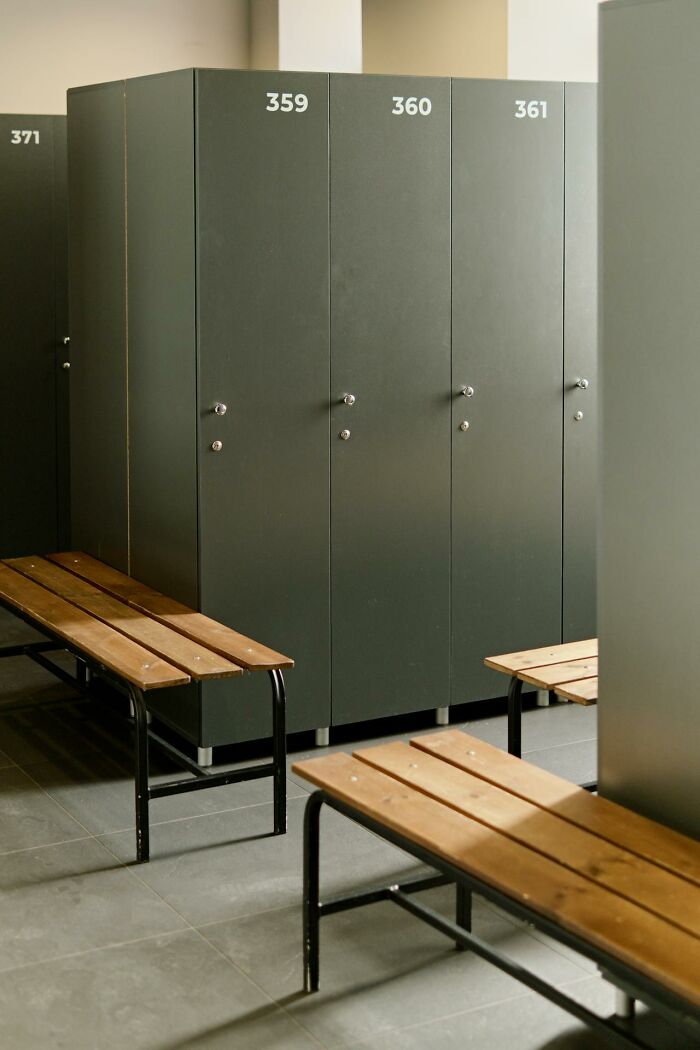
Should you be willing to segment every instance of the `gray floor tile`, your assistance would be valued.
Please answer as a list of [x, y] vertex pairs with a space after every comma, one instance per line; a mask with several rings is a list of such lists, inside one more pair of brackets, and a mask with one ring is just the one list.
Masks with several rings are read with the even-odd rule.
[[181, 1050], [318, 1050], [318, 1046], [298, 1026], [193, 931], [186, 932], [76, 956], [0, 974], [0, 1045], [14, 1050]]
[[185, 924], [164, 902], [128, 870], [118, 864], [95, 838], [0, 856], [0, 969], [16, 966], [182, 928]]
[[595, 780], [597, 775], [597, 740], [588, 740], [532, 751], [525, 756], [528, 761], [573, 783], [581, 783]]
[[[324, 918], [322, 923], [321, 991], [315, 995], [299, 996], [302, 983], [301, 960], [301, 911], [299, 906], [202, 928], [201, 932], [269, 993], [287, 1004], [288, 1010], [325, 1045], [333, 1046], [363, 1038], [379, 1030], [418, 1022], [523, 994], [522, 985], [470, 953], [457, 952], [445, 937], [388, 902]], [[532, 938], [526, 929], [506, 921], [475, 897], [473, 927], [478, 935], [545, 978], [556, 983], [584, 977], [582, 969]], [[446, 887], [420, 894], [422, 901], [451, 916], [454, 890]]]
[[[134, 786], [132, 768], [108, 755], [84, 750], [81, 754], [59, 756], [55, 760], [25, 767], [44, 789], [92, 833], [103, 834], [134, 827]], [[272, 794], [272, 780], [267, 778], [154, 800], [150, 806], [151, 824], [271, 802]], [[150, 780], [153, 784], [188, 775], [173, 765], [168, 772], [153, 775]], [[305, 796], [304, 790], [290, 780], [288, 784], [289, 797]]]
[[[81, 754], [89, 750], [99, 749], [102, 745], [99, 734], [87, 730], [92, 728], [86, 721], [85, 709], [91, 705], [80, 703], [57, 703], [41, 707], [38, 702], [34, 706], [18, 711], [0, 709], [0, 748], [18, 765], [28, 765], [44, 761], [57, 760], [64, 756]], [[51, 699], [53, 686], [49, 686], [40, 694], [34, 694], [37, 701], [46, 694], [45, 699]], [[57, 687], [68, 695], [68, 689], [59, 683]]]
[[87, 832], [54, 801], [50, 798], [21, 770], [15, 766], [0, 769], [0, 856], [10, 851], [29, 848], [84, 837]]
[[[152, 829], [151, 862], [139, 867], [139, 875], [195, 926], [290, 905], [297, 906], [301, 899], [302, 854], [301, 839], [304, 799], [299, 797], [289, 801], [289, 832], [284, 836], [272, 836], [272, 805], [266, 805], [159, 825]], [[338, 892], [363, 882], [389, 878], [393, 873], [418, 870], [416, 863], [404, 854], [330, 810], [322, 818], [322, 871], [326, 886]], [[104, 842], [128, 863], [133, 857], [133, 834], [121, 833], [102, 837]]]

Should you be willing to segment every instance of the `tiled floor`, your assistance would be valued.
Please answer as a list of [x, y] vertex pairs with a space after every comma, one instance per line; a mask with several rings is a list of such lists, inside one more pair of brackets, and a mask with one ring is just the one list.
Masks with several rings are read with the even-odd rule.
[[[289, 832], [283, 839], [271, 836], [270, 782], [260, 781], [156, 801], [152, 806], [152, 861], [147, 865], [133, 865], [132, 794], [129, 741], [125, 730], [82, 703], [52, 705], [69, 691], [24, 660], [0, 662], [0, 1047], [4, 1050], [78, 1050], [210, 1048], [303, 1050], [342, 1047], [369, 1050], [596, 1050], [602, 1043], [566, 1015], [469, 953], [456, 953], [441, 936], [388, 903], [334, 916], [322, 923], [322, 991], [312, 997], [301, 993], [301, 824], [307, 786], [290, 774]], [[479, 900], [475, 902], [475, 929], [485, 938], [601, 1011], [611, 1011], [612, 992], [589, 963]], [[595, 771], [595, 709], [558, 705], [525, 713], [523, 742], [530, 760], [571, 778], [591, 779]], [[412, 860], [330, 811], [322, 818], [323, 887], [335, 891], [417, 870]], [[685, 1036], [646, 1016], [647, 1037], [657, 1046], [677, 1050], [688, 1044]], [[498, 745], [505, 742], [504, 717], [469, 723], [469, 731]], [[453, 907], [449, 889], [426, 893], [440, 910]], [[17, 713], [8, 708], [23, 698], [34, 706]]]

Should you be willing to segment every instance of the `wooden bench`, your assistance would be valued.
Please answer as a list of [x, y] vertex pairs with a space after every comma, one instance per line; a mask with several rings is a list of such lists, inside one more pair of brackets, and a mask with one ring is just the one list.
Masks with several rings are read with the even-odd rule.
[[[593, 961], [629, 1000], [640, 999], [700, 1035], [700, 843], [550, 774], [456, 729], [346, 754], [337, 753], [296, 763], [292, 769], [319, 788], [306, 803], [304, 856], [304, 981], [307, 992], [319, 988], [319, 923], [322, 916], [388, 899], [445, 933], [458, 947], [472, 950], [578, 1018], [610, 1041], [625, 1047], [644, 1047], [629, 1025], [597, 1014], [515, 962], [471, 931], [471, 892], [476, 892]], [[320, 810], [325, 804], [426, 864], [437, 873], [402, 885], [394, 884], [321, 902], [319, 882]], [[456, 918], [454, 922], [414, 899], [416, 891], [443, 883], [456, 884]]]
[[[286, 765], [284, 669], [291, 668], [294, 661], [173, 600], [83, 553], [70, 552], [41, 557], [35, 556], [0, 561], [0, 604], [50, 640], [0, 648], [0, 658], [24, 655], [86, 695], [95, 695], [93, 676], [102, 679], [130, 698], [133, 712], [135, 749], [135, 803], [137, 858], [141, 862], [149, 859], [149, 799], [264, 777], [273, 778], [275, 834], [286, 832]], [[185, 685], [193, 681], [239, 677], [246, 671], [266, 671], [271, 679], [273, 711], [273, 761], [217, 774], [205, 771], [173, 745], [161, 739], [148, 726], [148, 693], [152, 690]], [[195, 776], [149, 786], [149, 736]], [[75, 678], [45, 656], [46, 652], [65, 649], [77, 659]]]
[[[539, 689], [550, 691], [563, 698], [584, 705], [597, 703], [598, 683], [598, 639], [594, 638], [564, 644], [489, 657], [484, 662], [487, 667], [508, 674], [510, 678], [508, 693], [508, 752], [520, 758], [522, 745], [522, 690], [524, 684], [534, 685]], [[591, 783], [589, 790], [596, 786]]]

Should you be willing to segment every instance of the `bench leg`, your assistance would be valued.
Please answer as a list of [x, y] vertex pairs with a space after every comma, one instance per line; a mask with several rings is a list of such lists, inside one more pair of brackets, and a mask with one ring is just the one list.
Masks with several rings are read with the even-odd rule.
[[522, 710], [522, 681], [516, 676], [512, 676], [510, 682], [508, 696], [508, 753], [517, 757], [521, 757], [521, 732]]
[[319, 793], [310, 795], [305, 807], [304, 828], [303, 910], [303, 947], [304, 991], [309, 992], [317, 991], [319, 987], [320, 923], [320, 880], [319, 876], [320, 858], [320, 813], [322, 801]]
[[286, 833], [287, 827], [286, 772], [286, 727], [285, 720], [286, 698], [284, 680], [281, 670], [274, 670], [269, 672], [272, 684], [273, 710], [273, 753], [274, 775], [273, 779], [274, 805], [274, 833], [280, 835]]
[[[468, 932], [471, 932], [472, 926], [472, 895], [471, 891], [462, 885], [457, 884], [455, 888], [456, 894], [456, 924]], [[466, 951], [467, 949], [465, 945], [459, 942], [455, 942], [457, 951]]]
[[149, 818], [149, 773], [147, 712], [143, 691], [133, 686], [130, 689], [130, 698], [133, 706], [135, 741], [135, 809], [137, 862], [148, 862], [150, 853]]

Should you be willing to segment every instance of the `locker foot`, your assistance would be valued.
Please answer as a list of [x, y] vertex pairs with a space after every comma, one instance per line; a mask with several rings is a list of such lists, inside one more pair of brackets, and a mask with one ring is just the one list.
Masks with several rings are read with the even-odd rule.
[[549, 706], [550, 697], [548, 690], [537, 690], [537, 707], [545, 707]]
[[449, 725], [449, 706], [444, 706], [435, 708], [435, 713], [436, 725], [441, 726]]
[[615, 1016], [621, 1019], [630, 1019], [634, 1016], [635, 1008], [635, 1000], [625, 992], [616, 988], [615, 991]]
[[317, 747], [325, 747], [329, 746], [329, 726], [316, 729], [315, 734], [315, 743]]
[[197, 764], [201, 767], [207, 767], [213, 764], [213, 747], [197, 747]]

